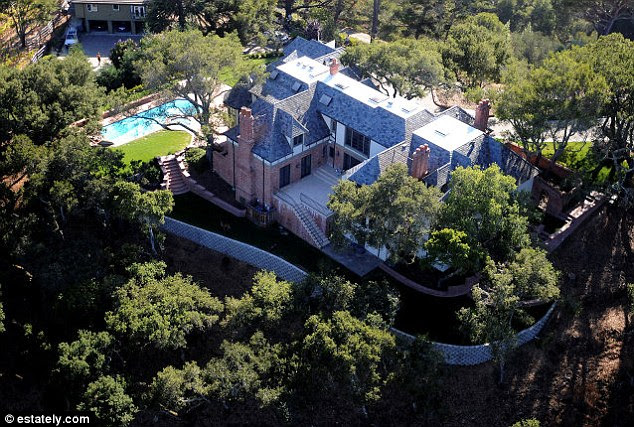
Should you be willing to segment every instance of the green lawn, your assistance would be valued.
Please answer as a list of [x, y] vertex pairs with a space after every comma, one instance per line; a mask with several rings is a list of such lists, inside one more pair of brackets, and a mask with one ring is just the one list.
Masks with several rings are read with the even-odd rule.
[[[237, 70], [233, 68], [227, 67], [220, 71], [219, 76], [220, 80], [224, 83], [230, 86], [237, 84], [241, 76]], [[280, 58], [276, 57], [259, 58], [247, 57], [247, 61], [255, 66], [262, 65], [260, 66], [265, 66]]]
[[191, 135], [184, 131], [170, 131], [164, 130], [153, 133], [120, 146], [113, 148], [124, 153], [124, 161], [129, 163], [130, 161], [139, 160], [146, 162], [151, 160], [155, 157], [177, 152], [185, 148], [191, 142]]
[[[585, 172], [589, 172], [596, 168], [597, 164], [591, 153], [592, 142], [569, 142], [566, 148], [558, 160], [559, 163], [581, 173]], [[609, 173], [609, 167], [603, 167], [597, 177], [597, 182], [603, 182], [607, 177]], [[551, 144], [543, 151], [543, 155], [550, 158], [555, 153]]]

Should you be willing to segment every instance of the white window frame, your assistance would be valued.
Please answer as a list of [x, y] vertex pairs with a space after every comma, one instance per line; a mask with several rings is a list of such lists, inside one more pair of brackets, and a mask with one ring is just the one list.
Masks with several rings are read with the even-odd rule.
[[87, 4], [86, 7], [87, 12], [98, 12], [98, 5], [94, 4]]
[[134, 5], [132, 6], [131, 7], [131, 11], [132, 15], [136, 18], [145, 18], [146, 16], [146, 10], [145, 6], [141, 5], [142, 6]]
[[119, 11], [120, 9], [120, 5], [116, 4], [113, 4], [112, 6], [112, 10], [115, 11]]

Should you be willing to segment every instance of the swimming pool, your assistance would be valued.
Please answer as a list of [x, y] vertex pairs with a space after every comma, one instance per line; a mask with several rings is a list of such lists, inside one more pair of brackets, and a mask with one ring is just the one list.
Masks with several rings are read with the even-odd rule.
[[[103, 127], [101, 133], [104, 140], [113, 142], [117, 145], [123, 144], [157, 131], [162, 129], [161, 125], [153, 120], [146, 119], [142, 117], [150, 117], [162, 123], [166, 123], [168, 117], [185, 113], [190, 115], [195, 113], [194, 105], [184, 99], [177, 99], [172, 101], [142, 112], [138, 113], [138, 117], [129, 117]], [[188, 125], [194, 124], [195, 120], [184, 118], [173, 119], [172, 123], [182, 123]]]

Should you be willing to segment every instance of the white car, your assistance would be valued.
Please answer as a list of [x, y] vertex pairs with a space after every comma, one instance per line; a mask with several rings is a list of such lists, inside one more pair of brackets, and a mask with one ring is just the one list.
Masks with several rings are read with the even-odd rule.
[[77, 31], [76, 29], [69, 29], [67, 33], [66, 38], [64, 44], [65, 47], [68, 48], [73, 45], [79, 43]]

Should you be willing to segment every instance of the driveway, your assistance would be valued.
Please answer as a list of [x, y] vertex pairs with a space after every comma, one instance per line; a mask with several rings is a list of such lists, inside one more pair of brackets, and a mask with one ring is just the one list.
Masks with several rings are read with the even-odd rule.
[[[134, 39], [138, 44], [143, 36], [141, 35], [134, 35], [123, 33], [118, 34], [100, 33], [85, 33], [79, 35], [79, 41], [93, 68], [97, 69], [109, 63], [109, 55], [110, 51], [118, 41], [123, 41], [129, 39]], [[65, 56], [67, 53], [64, 48], [59, 56]], [[101, 64], [97, 59], [98, 52], [101, 56]]]

